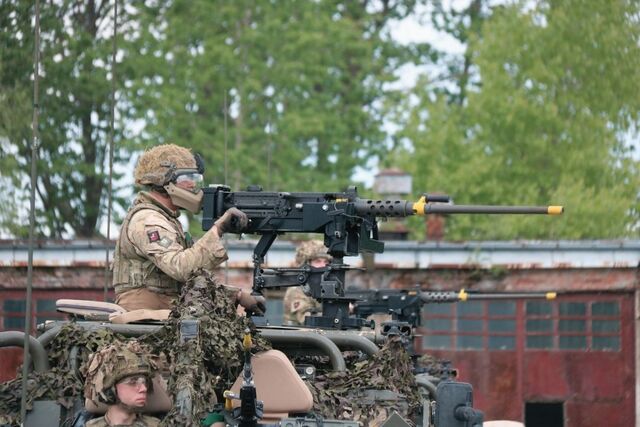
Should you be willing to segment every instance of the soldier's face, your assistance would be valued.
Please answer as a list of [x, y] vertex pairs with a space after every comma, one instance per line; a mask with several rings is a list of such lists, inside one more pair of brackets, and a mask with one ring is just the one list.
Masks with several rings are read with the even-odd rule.
[[187, 190], [192, 191], [196, 188], [196, 184], [193, 180], [181, 180], [177, 182], [176, 181], [176, 186]]
[[315, 258], [310, 261], [310, 266], [316, 268], [321, 268], [325, 267], [329, 264], [329, 260], [325, 258]]
[[124, 404], [133, 407], [140, 408], [145, 406], [147, 398], [148, 382], [148, 378], [144, 376], [130, 376], [125, 378], [116, 384], [116, 389], [119, 400]]

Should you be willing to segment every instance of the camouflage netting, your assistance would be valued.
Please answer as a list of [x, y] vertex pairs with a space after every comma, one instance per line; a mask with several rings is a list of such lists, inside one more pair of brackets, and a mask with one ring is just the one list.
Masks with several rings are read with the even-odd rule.
[[[27, 409], [31, 409], [33, 400], [53, 400], [57, 401], [66, 408], [70, 408], [74, 400], [82, 396], [84, 384], [84, 380], [80, 375], [79, 368], [86, 363], [89, 355], [96, 350], [117, 340], [123, 338], [106, 329], [87, 331], [71, 323], [62, 329], [47, 347], [47, 352], [51, 369], [44, 373], [31, 372], [28, 376], [26, 405]], [[0, 384], [0, 424], [20, 425], [20, 412], [22, 383], [21, 374], [16, 379]], [[77, 351], [81, 363], [76, 366], [74, 358], [70, 357], [70, 353]]]
[[[203, 272], [184, 286], [179, 305], [174, 311], [168, 326], [158, 333], [145, 337], [144, 341], [159, 350], [163, 349], [167, 359], [170, 372], [169, 391], [175, 398], [176, 405], [163, 420], [163, 425], [172, 426], [191, 425], [191, 420], [180, 413], [181, 396], [188, 396], [192, 406], [193, 419], [203, 418], [216, 401], [216, 390], [221, 391], [230, 388], [242, 369], [243, 359], [242, 339], [245, 329], [249, 328], [255, 337], [252, 352], [264, 351], [270, 348], [268, 342], [256, 335], [255, 328], [249, 319], [236, 315], [234, 293], [217, 284], [213, 275]], [[179, 320], [198, 319], [200, 331], [199, 338], [181, 343], [178, 324]]]
[[441, 379], [449, 379], [456, 376], [457, 372], [452, 366], [450, 360], [439, 359], [429, 354], [424, 354], [417, 359], [416, 364], [418, 367], [423, 368], [428, 375]]
[[[368, 360], [357, 362], [345, 372], [332, 372], [316, 377], [315, 383], [307, 383], [314, 397], [314, 410], [324, 418], [360, 421], [364, 425], [378, 425], [395, 411], [408, 420], [413, 417], [420, 406], [420, 397], [413, 373], [413, 367], [409, 356], [400, 337], [390, 337], [388, 341], [380, 351]], [[364, 390], [387, 390], [402, 395], [404, 399], [372, 400]]]
[[[194, 425], [210, 411], [222, 391], [229, 388], [241, 371], [243, 362], [242, 337], [246, 328], [251, 329], [255, 338], [252, 353], [269, 349], [270, 344], [258, 336], [254, 326], [247, 318], [236, 315], [234, 297], [225, 287], [216, 283], [214, 276], [202, 271], [183, 287], [180, 303], [165, 326], [155, 333], [136, 338], [126, 338], [107, 329], [86, 330], [72, 323], [65, 326], [47, 347], [51, 370], [45, 374], [30, 373], [27, 394], [28, 408], [33, 400], [42, 399], [56, 400], [68, 408], [82, 395], [84, 383], [83, 375], [89, 355], [108, 344], [136, 340], [158, 358], [161, 369], [169, 377], [168, 390], [174, 399], [174, 407], [162, 421], [162, 425], [171, 426]], [[319, 376], [313, 384], [308, 384], [314, 397], [314, 410], [319, 417], [359, 421], [365, 425], [374, 425], [395, 411], [407, 419], [411, 418], [421, 404], [412, 370], [411, 361], [400, 339], [391, 339], [380, 352], [368, 360], [361, 360], [358, 354], [352, 354], [347, 372], [329, 372]], [[20, 425], [21, 379], [17, 379], [0, 385], [0, 423]], [[363, 394], [366, 389], [386, 390], [403, 395], [402, 399], [371, 400], [371, 396]], [[197, 319], [199, 327], [197, 338], [187, 340], [180, 332], [180, 321], [184, 324]], [[182, 410], [191, 407], [189, 420]], [[77, 352], [77, 358], [70, 357]]]
[[[235, 311], [235, 302], [230, 291], [217, 283], [212, 275], [202, 272], [184, 286], [180, 304], [172, 313], [171, 319], [158, 332], [135, 339], [116, 334], [107, 329], [86, 330], [72, 323], [65, 325], [47, 347], [51, 370], [45, 373], [30, 372], [27, 391], [27, 408], [31, 409], [32, 401], [42, 399], [55, 400], [67, 408], [71, 407], [74, 400], [82, 397], [84, 384], [83, 373], [90, 354], [110, 344], [132, 340], [138, 341], [163, 362], [164, 370], [169, 372], [168, 392], [175, 396], [180, 388], [190, 392], [195, 420], [206, 415], [216, 400], [215, 391], [223, 391], [233, 383], [241, 371], [243, 360], [242, 339], [244, 331], [247, 327], [255, 331], [247, 318], [238, 316]], [[13, 380], [0, 385], [0, 424], [20, 425], [21, 376]], [[199, 319], [200, 339], [179, 343], [179, 319]], [[163, 426], [182, 426], [191, 424], [191, 420], [185, 420], [175, 408], [163, 419]], [[270, 344], [260, 337], [254, 337], [254, 352], [270, 349]], [[78, 358], [69, 357], [77, 350]], [[196, 379], [191, 383], [184, 383], [189, 379]]]

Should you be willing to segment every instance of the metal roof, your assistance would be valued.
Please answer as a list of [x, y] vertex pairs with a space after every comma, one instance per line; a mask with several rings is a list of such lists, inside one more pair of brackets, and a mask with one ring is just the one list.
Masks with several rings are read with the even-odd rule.
[[[442, 268], [488, 268], [499, 267], [513, 269], [619, 268], [637, 268], [640, 263], [640, 240], [586, 240], [582, 241], [489, 241], [443, 242], [385, 241], [385, 253], [375, 255], [375, 265], [405, 269]], [[36, 243], [34, 250], [34, 264], [38, 266], [104, 266], [106, 257], [104, 240], [43, 240]], [[0, 267], [26, 266], [28, 258], [28, 242], [24, 240], [0, 240]], [[238, 268], [251, 266], [252, 252], [257, 240], [238, 240], [234, 238], [227, 241], [230, 265]], [[289, 266], [294, 258], [295, 246], [294, 242], [282, 240], [274, 243], [266, 258], [269, 266]], [[345, 263], [355, 266], [362, 266], [361, 257], [347, 257]], [[112, 250], [108, 259], [113, 257]], [[113, 240], [109, 246], [113, 248]]]

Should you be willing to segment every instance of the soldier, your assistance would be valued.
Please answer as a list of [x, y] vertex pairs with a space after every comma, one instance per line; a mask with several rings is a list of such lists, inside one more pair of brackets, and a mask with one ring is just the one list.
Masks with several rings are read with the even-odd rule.
[[[210, 271], [228, 259], [220, 238], [225, 232], [240, 231], [247, 225], [247, 215], [235, 208], [230, 208], [194, 245], [188, 233], [184, 232], [178, 219], [181, 208], [196, 213], [200, 212], [203, 194], [201, 188], [204, 165], [200, 156], [194, 154], [188, 149], [172, 144], [155, 146], [140, 157], [134, 172], [135, 184], [144, 186], [146, 190], [139, 193], [124, 219], [114, 253], [113, 268], [113, 283], [116, 294], [116, 303], [129, 311], [139, 309], [171, 309], [179, 294], [180, 285], [186, 281], [192, 273], [201, 268]], [[231, 288], [238, 303], [247, 309], [265, 312], [264, 298], [252, 296], [249, 292]]]
[[[309, 289], [305, 286], [302, 287], [297, 286], [293, 287], [289, 287], [285, 293], [283, 305], [284, 317], [284, 325], [300, 326], [304, 324], [304, 318], [313, 312], [319, 312], [322, 308], [321, 304], [309, 295]], [[307, 264], [312, 267], [319, 268], [325, 267], [330, 263], [331, 258], [322, 242], [318, 241], [308, 241], [300, 244], [296, 252], [296, 264], [300, 266]]]
[[91, 420], [84, 425], [88, 427], [125, 426], [144, 427], [158, 427], [161, 420], [141, 413], [147, 402], [147, 393], [152, 391], [152, 383], [151, 379], [157, 368], [136, 341], [125, 344], [117, 344], [111, 345], [91, 355], [88, 365], [84, 391], [85, 397], [97, 405], [101, 403], [109, 405], [103, 417]]

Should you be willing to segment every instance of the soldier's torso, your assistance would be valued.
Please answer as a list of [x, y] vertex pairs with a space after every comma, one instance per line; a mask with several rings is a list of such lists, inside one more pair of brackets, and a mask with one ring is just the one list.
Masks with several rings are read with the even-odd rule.
[[[127, 425], [127, 427], [156, 427], [160, 425], [160, 420], [156, 418], [144, 415], [139, 415], [136, 419], [133, 424]], [[89, 421], [84, 425], [87, 427], [119, 427], [124, 425], [109, 424], [104, 416]]]
[[[166, 274], [155, 265], [149, 254], [140, 253], [135, 244], [130, 238], [131, 233], [144, 233], [144, 230], [130, 230], [132, 219], [136, 217], [136, 224], [143, 224], [145, 218], [150, 217], [161, 218], [163, 223], [168, 225], [175, 234], [176, 242], [183, 248], [187, 248], [187, 241], [181, 225], [177, 218], [171, 215], [163, 209], [150, 201], [148, 196], [140, 195], [124, 219], [114, 253], [113, 268], [113, 284], [117, 295], [133, 290], [144, 288], [145, 290], [160, 294], [164, 296], [173, 297], [178, 295], [179, 285], [177, 281]], [[157, 238], [161, 246], [163, 242], [158, 233], [150, 232], [148, 236], [142, 236], [152, 241]]]

